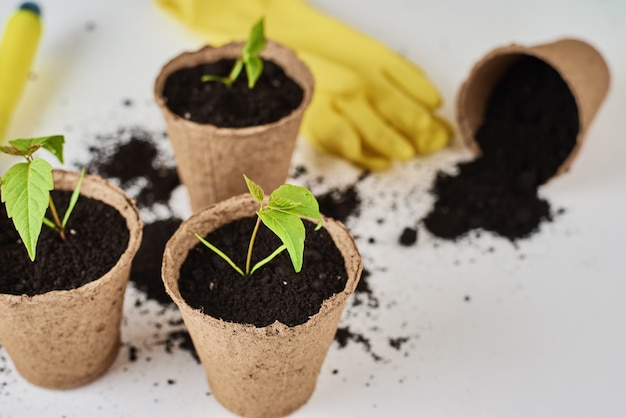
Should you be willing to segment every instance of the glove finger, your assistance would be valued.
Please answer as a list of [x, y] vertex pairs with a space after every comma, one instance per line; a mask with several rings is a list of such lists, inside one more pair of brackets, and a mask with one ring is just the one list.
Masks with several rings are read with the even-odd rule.
[[389, 159], [382, 156], [377, 156], [363, 148], [361, 138], [352, 126], [340, 115], [334, 112], [328, 97], [316, 92], [312, 101], [304, 116], [302, 124], [302, 132], [304, 137], [316, 148], [321, 151], [338, 156], [370, 170], [378, 171], [387, 168], [390, 163]]
[[359, 94], [346, 97], [341, 96], [334, 99], [333, 104], [341, 114], [345, 116], [352, 124], [368, 147], [376, 153], [394, 159], [405, 161], [414, 157], [415, 151], [413, 147], [409, 141], [381, 118], [377, 112], [371, 107], [363, 94]]
[[409, 138], [415, 138], [418, 133], [429, 127], [432, 121], [432, 110], [427, 107], [420, 102], [414, 100], [386, 80], [380, 80], [369, 84], [367, 94], [369, 99], [380, 114], [392, 125], [399, 131]]
[[[410, 97], [431, 109], [435, 109], [441, 106], [442, 100], [439, 90], [421, 69], [403, 57], [396, 54], [396, 58], [390, 58], [382, 62], [383, 68], [382, 72], [384, 77]], [[390, 51], [391, 55], [395, 53]]]
[[250, 0], [242, 1], [231, 0], [227, 1], [217, 0], [155, 0], [158, 6], [187, 24], [193, 29], [210, 37], [217, 35], [223, 36], [228, 34], [234, 39], [244, 39], [248, 34], [250, 29], [258, 19], [264, 15], [266, 8], [263, 2]]
[[318, 55], [303, 51], [298, 51], [298, 57], [307, 64], [313, 75], [316, 83], [315, 87], [316, 91], [320, 90], [330, 94], [353, 94], [359, 90], [365, 90], [365, 85], [362, 78], [357, 74], [348, 68], [342, 65]]
[[448, 145], [452, 136], [452, 129], [446, 121], [439, 117], [435, 116], [430, 127], [415, 138], [414, 144], [419, 154], [427, 154], [432, 153], [441, 149]]
[[374, 38], [321, 11], [304, 1], [267, 0], [267, 35], [299, 51], [307, 51], [347, 67], [369, 79], [386, 78], [412, 98], [421, 102], [432, 109], [441, 105], [441, 97], [439, 91], [421, 68]]

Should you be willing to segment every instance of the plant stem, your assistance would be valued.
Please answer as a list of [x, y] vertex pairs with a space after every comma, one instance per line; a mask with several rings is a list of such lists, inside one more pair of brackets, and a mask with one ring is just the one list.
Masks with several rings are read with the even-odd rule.
[[256, 237], [257, 234], [260, 227], [261, 222], [261, 218], [257, 216], [257, 220], [250, 240], [246, 261], [246, 275], [250, 275], [250, 268], [253, 248]]
[[56, 208], [51, 196], [49, 198], [49, 204], [50, 210], [52, 214], [54, 222], [58, 228], [59, 234], [61, 238], [65, 243], [66, 239], [66, 238], [63, 227]]

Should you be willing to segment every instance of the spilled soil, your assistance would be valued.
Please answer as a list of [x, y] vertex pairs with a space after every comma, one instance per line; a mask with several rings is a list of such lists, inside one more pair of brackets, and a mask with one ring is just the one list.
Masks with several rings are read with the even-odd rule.
[[565, 82], [555, 70], [544, 62], [533, 57], [523, 57], [503, 77], [496, 86], [487, 105], [483, 122], [476, 134], [475, 138], [482, 152], [475, 160], [458, 165], [458, 174], [453, 175], [442, 173], [438, 175], [432, 192], [436, 198], [435, 206], [422, 222], [434, 236], [453, 240], [465, 235], [472, 230], [486, 230], [513, 241], [525, 238], [538, 231], [542, 222], [551, 221], [553, 217], [549, 202], [538, 196], [538, 188], [552, 177], [574, 148], [579, 128], [578, 112], [574, 97]]

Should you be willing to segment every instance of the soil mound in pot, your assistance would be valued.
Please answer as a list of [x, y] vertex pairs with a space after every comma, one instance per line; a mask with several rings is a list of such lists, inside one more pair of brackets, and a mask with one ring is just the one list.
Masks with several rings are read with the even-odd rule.
[[246, 75], [244, 70], [230, 88], [219, 82], [202, 82], [202, 75], [212, 75], [227, 76], [234, 64], [235, 59], [223, 59], [212, 63], [202, 64], [194, 67], [177, 70], [167, 77], [163, 91], [163, 95], [171, 111], [186, 119], [199, 123], [231, 128], [263, 125], [277, 121], [289, 114], [299, 106], [303, 99], [303, 90], [298, 84], [288, 77], [280, 66], [269, 60], [265, 60], [263, 71], [253, 89], [249, 89]]
[[537, 188], [554, 176], [575, 147], [579, 126], [578, 109], [572, 92], [557, 71], [543, 61], [529, 55], [520, 59], [503, 77], [494, 89], [486, 107], [484, 121], [474, 137], [482, 152], [475, 160], [458, 165], [458, 174], [452, 175], [440, 173], [432, 190], [436, 197], [436, 202], [432, 212], [423, 220], [427, 229], [436, 236], [447, 239], [456, 239], [474, 229], [488, 230], [511, 240], [527, 237], [538, 229], [541, 222], [552, 219], [549, 202], [538, 197]]
[[[31, 262], [15, 228], [12, 221], [7, 217], [4, 205], [0, 205], [0, 281], [0, 293], [18, 295], [25, 294], [32, 296], [54, 290], [64, 290], [76, 288], [101, 277], [115, 265], [127, 247], [129, 239], [129, 232], [124, 218], [116, 209], [97, 200], [81, 196], [67, 224], [67, 242], [62, 242], [57, 233], [44, 225], [37, 246], [37, 255], [35, 261]], [[68, 205], [71, 192], [61, 191], [51, 191], [52, 198], [62, 214]]]
[[[181, 268], [179, 284], [181, 294], [187, 303], [209, 315], [227, 321], [254, 325], [258, 327], [268, 326], [277, 320], [288, 326], [295, 326], [306, 322], [319, 311], [323, 301], [331, 296], [344, 290], [347, 282], [347, 275], [343, 258], [327, 231], [323, 228], [314, 232], [315, 224], [305, 221], [306, 236], [303, 269], [300, 273], [295, 273], [292, 263], [286, 251], [258, 270], [252, 276], [241, 276], [222, 259], [200, 243], [192, 249]], [[229, 223], [207, 235], [206, 239], [225, 253], [239, 266], [245, 266], [248, 241], [257, 218], [250, 217]], [[253, 263], [267, 256], [281, 245], [279, 238], [262, 224], [256, 239], [253, 255]]]

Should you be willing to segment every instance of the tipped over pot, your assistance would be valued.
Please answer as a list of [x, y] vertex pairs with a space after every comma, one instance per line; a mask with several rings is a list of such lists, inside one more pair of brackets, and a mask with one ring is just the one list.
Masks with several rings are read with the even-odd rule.
[[480, 146], [475, 139], [476, 134], [484, 121], [486, 107], [495, 87], [504, 75], [524, 57], [534, 57], [543, 61], [557, 71], [570, 90], [575, 100], [578, 113], [579, 127], [575, 146], [565, 158], [555, 174], [560, 175], [568, 170], [580, 151], [588, 130], [609, 89], [610, 76], [607, 64], [599, 52], [588, 43], [575, 39], [563, 39], [539, 45], [527, 46], [515, 44], [497, 48], [489, 52], [475, 64], [466, 80], [462, 85], [457, 98], [457, 118], [463, 140], [477, 156], [481, 151]]

